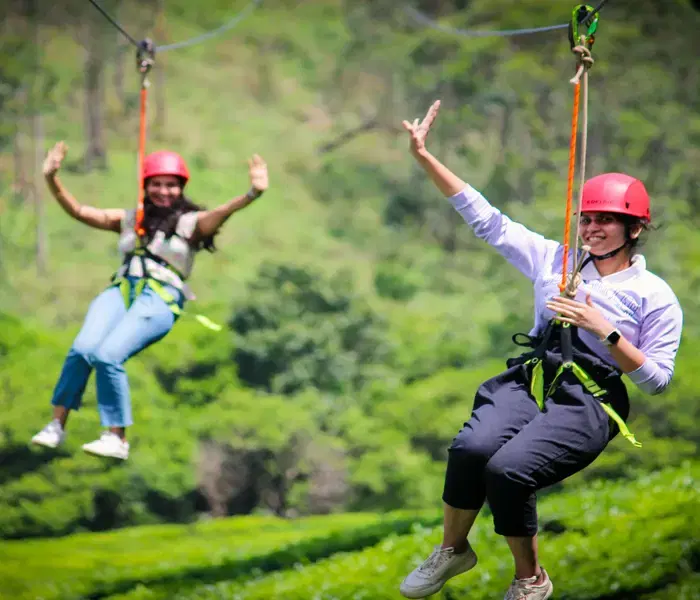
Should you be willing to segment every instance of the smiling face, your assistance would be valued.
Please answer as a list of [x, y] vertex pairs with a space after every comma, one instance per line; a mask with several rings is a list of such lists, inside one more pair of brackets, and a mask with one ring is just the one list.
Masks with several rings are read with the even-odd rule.
[[153, 204], [158, 207], [168, 207], [172, 205], [174, 201], [182, 195], [183, 188], [181, 179], [172, 175], [158, 175], [150, 178], [146, 181], [145, 190], [148, 197]]
[[591, 248], [591, 253], [595, 255], [603, 255], [623, 246], [628, 239], [628, 235], [633, 239], [637, 238], [641, 231], [640, 225], [628, 227], [616, 214], [607, 212], [582, 212], [580, 220], [579, 234], [583, 242]]

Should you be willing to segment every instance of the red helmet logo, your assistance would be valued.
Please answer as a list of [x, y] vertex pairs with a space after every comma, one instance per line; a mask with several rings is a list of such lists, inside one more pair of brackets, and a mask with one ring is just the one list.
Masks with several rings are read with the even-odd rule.
[[171, 175], [179, 177], [183, 179], [185, 184], [189, 179], [190, 175], [186, 164], [184, 160], [179, 154], [169, 151], [157, 151], [146, 156], [144, 160], [143, 173], [142, 180], [159, 175]]
[[607, 212], [623, 214], [644, 219], [651, 222], [650, 209], [650, 200], [644, 185], [640, 180], [621, 173], [606, 173], [589, 179], [584, 185], [581, 206], [581, 212]]

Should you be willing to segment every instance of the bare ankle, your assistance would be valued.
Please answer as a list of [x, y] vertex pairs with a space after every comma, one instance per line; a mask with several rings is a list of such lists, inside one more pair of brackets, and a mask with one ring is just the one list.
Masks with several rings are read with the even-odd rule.
[[441, 546], [442, 549], [449, 548], [453, 548], [455, 554], [461, 554], [467, 551], [469, 545], [467, 539], [454, 543], [448, 543], [444, 542]]

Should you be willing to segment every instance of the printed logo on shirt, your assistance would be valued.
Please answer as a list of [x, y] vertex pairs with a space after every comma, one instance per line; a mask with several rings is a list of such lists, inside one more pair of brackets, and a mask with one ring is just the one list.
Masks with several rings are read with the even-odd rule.
[[[622, 291], [614, 289], [600, 280], [596, 279], [592, 280], [584, 280], [583, 283], [588, 290], [611, 301], [624, 316], [629, 317], [636, 321], [639, 321], [641, 306], [634, 297]], [[562, 279], [558, 276], [548, 276], [541, 279], [542, 285], [545, 295], [550, 294], [549, 289], [556, 288], [558, 293], [558, 285]], [[612, 314], [609, 318], [614, 318]]]
[[608, 286], [600, 280], [591, 280], [583, 282], [592, 290], [595, 289], [607, 298], [616, 301], [624, 313], [630, 317], [636, 319], [641, 309], [641, 305], [630, 295], [622, 291], [614, 289]]

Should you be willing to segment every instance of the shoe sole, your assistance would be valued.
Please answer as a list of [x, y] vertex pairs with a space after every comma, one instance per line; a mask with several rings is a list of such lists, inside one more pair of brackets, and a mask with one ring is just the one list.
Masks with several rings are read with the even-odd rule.
[[83, 447], [83, 451], [88, 454], [101, 457], [118, 459], [121, 460], [125, 460], [129, 459], [127, 454], [126, 456], [113, 454], [97, 452]]
[[434, 594], [441, 590], [447, 582], [451, 579], [467, 572], [475, 567], [478, 561], [476, 554], [472, 554], [472, 559], [464, 569], [450, 576], [446, 579], [428, 587], [422, 588], [419, 590], [414, 589], [412, 590], [405, 590], [401, 586], [399, 592], [405, 597], [413, 600], [423, 598]]
[[55, 449], [59, 447], [62, 443], [63, 442], [59, 442], [56, 444], [51, 444], [38, 440], [32, 439], [31, 442], [36, 445], [52, 449]]

